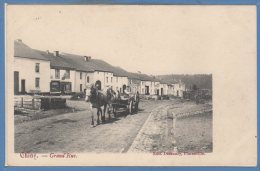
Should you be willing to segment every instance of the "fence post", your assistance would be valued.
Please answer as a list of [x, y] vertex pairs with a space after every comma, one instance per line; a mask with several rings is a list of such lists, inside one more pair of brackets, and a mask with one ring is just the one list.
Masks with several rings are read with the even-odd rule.
[[177, 117], [175, 113], [173, 111], [172, 114], [173, 118], [173, 122], [172, 125], [173, 123], [172, 132], [172, 144], [174, 148], [174, 150], [173, 150], [176, 154], [178, 151], [176, 145], [175, 134], [176, 128], [175, 130], [176, 126], [176, 121]]
[[34, 111], [35, 107], [35, 100], [36, 99], [32, 98], [32, 108]]
[[23, 106], [23, 97], [21, 97], [21, 109]]

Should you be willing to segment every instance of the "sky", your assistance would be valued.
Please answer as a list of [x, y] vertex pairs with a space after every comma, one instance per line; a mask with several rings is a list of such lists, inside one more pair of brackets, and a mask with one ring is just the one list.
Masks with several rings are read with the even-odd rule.
[[104, 60], [113, 65], [118, 66], [132, 72], [140, 71], [143, 73], [156, 75], [165, 74], [211, 74], [214, 69], [214, 63], [217, 59], [218, 55], [227, 55], [231, 52], [228, 47], [237, 48], [233, 41], [251, 41], [253, 36], [244, 32], [253, 31], [251, 26], [255, 23], [255, 12], [252, 7], [222, 6], [155, 6], [130, 6], [80, 5], [67, 6], [57, 5], [36, 5], [25, 6], [9, 5], [7, 8], [7, 27], [8, 41], [11, 42], [16, 39], [22, 39], [23, 42], [34, 49], [54, 51], [58, 50], [62, 52], [76, 54]]

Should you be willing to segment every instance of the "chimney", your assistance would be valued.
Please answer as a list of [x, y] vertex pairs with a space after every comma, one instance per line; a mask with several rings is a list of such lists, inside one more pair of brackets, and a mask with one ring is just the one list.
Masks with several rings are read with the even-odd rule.
[[91, 56], [84, 56], [84, 60], [87, 61], [89, 61], [91, 58]]
[[50, 51], [48, 50], [45, 51], [47, 52], [45, 53], [50, 54]]
[[54, 56], [59, 57], [59, 51], [54, 51]]

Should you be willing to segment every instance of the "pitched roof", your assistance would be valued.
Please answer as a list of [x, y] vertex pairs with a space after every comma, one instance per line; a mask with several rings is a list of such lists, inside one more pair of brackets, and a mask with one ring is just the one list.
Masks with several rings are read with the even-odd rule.
[[113, 75], [115, 76], [128, 77], [129, 75], [128, 71], [125, 70], [120, 67], [116, 67], [112, 66]]
[[178, 81], [174, 80], [173, 80], [159, 79], [161, 80], [159, 81], [163, 84], [167, 84], [170, 85], [178, 83]]
[[56, 56], [52, 53], [47, 52], [38, 50], [34, 50], [36, 51], [46, 58], [46, 59], [50, 60], [50, 64], [51, 68], [56, 68], [60, 69], [58, 68], [67, 69], [75, 69], [75, 67], [65, 60], [59, 56]]
[[36, 51], [25, 44], [20, 40], [16, 40], [15, 42], [14, 40], [14, 57], [28, 58], [33, 59], [49, 61], [48, 59], [47, 59]]
[[93, 72], [95, 71], [93, 67], [93, 66], [86, 62], [82, 56], [72, 54], [64, 53], [59, 55], [67, 62], [71, 64], [69, 65], [72, 65], [76, 70], [89, 72]]
[[123, 69], [122, 68], [113, 66], [106, 62], [102, 60], [98, 59], [90, 59], [87, 61], [86, 62], [83, 56], [81, 56], [73, 54], [64, 53], [64, 54], [59, 55], [63, 58], [68, 62], [74, 66], [77, 70], [88, 71], [88, 72], [99, 71], [112, 72], [114, 76], [121, 76], [126, 77], [128, 76], [128, 72]]
[[148, 74], [137, 73], [129, 72], [128, 77], [134, 79], [138, 79], [144, 81], [155, 81], [155, 78], [152, 76], [146, 75]]

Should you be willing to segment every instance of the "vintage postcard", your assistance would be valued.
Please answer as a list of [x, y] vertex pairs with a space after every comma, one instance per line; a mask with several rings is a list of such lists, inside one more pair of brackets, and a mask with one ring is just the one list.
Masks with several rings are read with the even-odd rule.
[[6, 158], [6, 165], [11, 166], [255, 166], [257, 162], [257, 81], [256, 6], [240, 6], [166, 5], [6, 5]]

